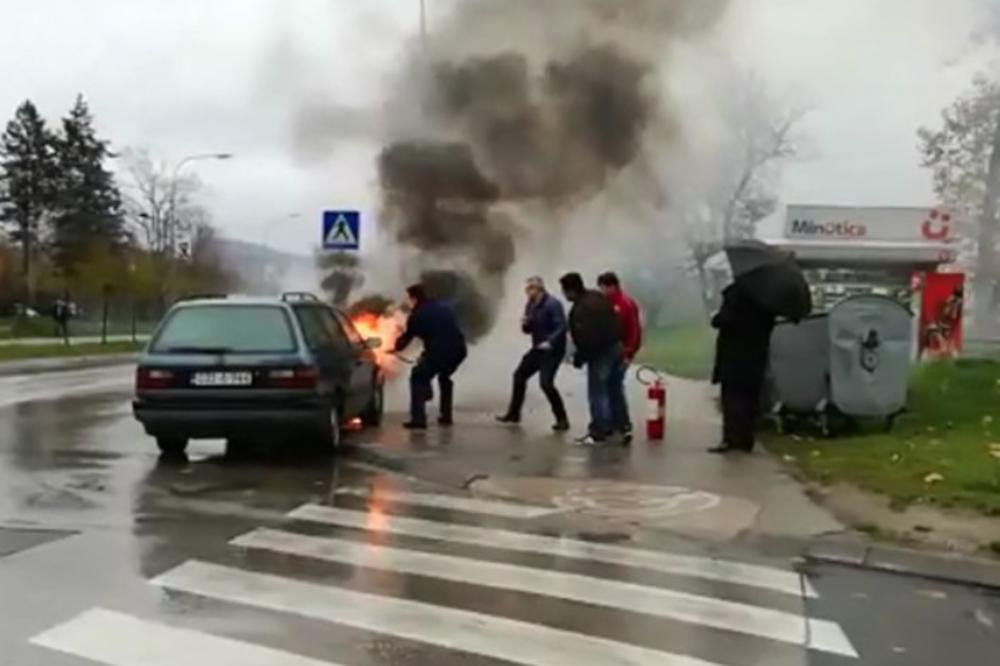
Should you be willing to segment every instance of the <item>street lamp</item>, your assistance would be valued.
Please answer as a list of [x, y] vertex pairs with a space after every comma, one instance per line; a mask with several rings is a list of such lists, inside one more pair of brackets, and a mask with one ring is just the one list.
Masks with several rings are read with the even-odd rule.
[[127, 267], [129, 277], [131, 308], [131, 340], [134, 345], [137, 341], [137, 315], [136, 311], [137, 303], [135, 279], [136, 266], [134, 256], [129, 259]]
[[426, 13], [426, 7], [425, 0], [420, 0], [420, 28], [421, 46], [423, 54], [426, 56], [427, 46], [427, 36]]
[[178, 178], [183, 167], [196, 161], [218, 160], [222, 161], [229, 160], [234, 157], [232, 153], [224, 152], [206, 153], [189, 155], [181, 159], [176, 165], [173, 171], [170, 185], [169, 206], [166, 218], [169, 223], [167, 228], [169, 251], [168, 283], [172, 289], [175, 270], [175, 258], [177, 247], [177, 220], [176, 215]]
[[181, 170], [187, 165], [196, 161], [218, 160], [223, 161], [232, 159], [235, 155], [225, 152], [218, 153], [207, 153], [190, 155], [181, 159], [174, 168], [170, 184], [170, 203], [168, 211], [168, 225], [170, 256], [173, 257], [176, 251], [177, 240], [176, 233], [176, 222], [177, 188]]
[[270, 236], [272, 228], [284, 221], [288, 221], [301, 219], [302, 213], [294, 212], [273, 219], [264, 224], [260, 234], [260, 242], [261, 246], [269, 250], [271, 249], [270, 244]]

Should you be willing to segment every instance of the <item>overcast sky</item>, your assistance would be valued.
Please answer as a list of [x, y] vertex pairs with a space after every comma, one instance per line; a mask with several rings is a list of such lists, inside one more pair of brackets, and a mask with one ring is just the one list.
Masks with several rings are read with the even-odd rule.
[[[332, 99], [345, 106], [368, 107], [379, 104], [382, 83], [411, 46], [418, 26], [418, 0], [34, 0], [27, 2], [5, 1], [0, 29], [0, 112], [7, 118], [22, 99], [31, 98], [53, 120], [66, 111], [79, 91], [88, 97], [102, 133], [117, 147], [144, 146], [169, 161], [205, 151], [231, 151], [234, 161], [198, 164], [196, 169], [209, 188], [205, 202], [225, 234], [305, 253], [317, 242], [321, 209], [345, 206], [371, 212], [375, 204], [373, 158], [378, 145], [362, 142], [340, 144], [328, 161], [304, 163], [293, 151], [291, 114], [303, 99]], [[813, 108], [803, 128], [809, 136], [808, 157], [788, 166], [780, 190], [785, 202], [926, 205], [933, 202], [927, 173], [919, 168], [915, 131], [921, 124], [935, 124], [941, 108], [966, 87], [984, 58], [969, 39], [990, 0], [736, 0], [712, 45], [763, 76], [775, 90]], [[454, 0], [429, 0], [432, 24]], [[274, 220], [284, 220], [285, 231], [264, 231]]]

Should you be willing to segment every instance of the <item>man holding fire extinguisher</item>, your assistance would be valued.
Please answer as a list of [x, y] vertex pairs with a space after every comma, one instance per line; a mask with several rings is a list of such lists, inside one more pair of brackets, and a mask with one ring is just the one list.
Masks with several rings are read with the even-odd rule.
[[622, 289], [618, 275], [609, 271], [599, 275], [597, 282], [600, 291], [611, 300], [619, 321], [623, 348], [623, 359], [613, 368], [609, 389], [613, 423], [615, 428], [621, 435], [625, 446], [631, 444], [633, 427], [631, 421], [626, 394], [625, 382], [628, 370], [641, 347], [642, 335], [640, 310], [638, 304]]

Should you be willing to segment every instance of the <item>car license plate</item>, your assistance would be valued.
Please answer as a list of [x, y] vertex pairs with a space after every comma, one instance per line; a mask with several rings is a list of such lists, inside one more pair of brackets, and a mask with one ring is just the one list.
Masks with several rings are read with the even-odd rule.
[[192, 385], [202, 387], [235, 387], [248, 386], [252, 384], [252, 373], [248, 372], [196, 372], [193, 376], [191, 381]]

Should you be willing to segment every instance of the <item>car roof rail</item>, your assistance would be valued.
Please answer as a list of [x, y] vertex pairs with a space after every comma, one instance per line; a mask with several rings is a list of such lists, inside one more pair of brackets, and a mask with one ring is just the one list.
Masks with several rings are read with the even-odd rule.
[[281, 297], [282, 301], [286, 302], [299, 301], [303, 301], [320, 302], [320, 299], [314, 294], [310, 292], [298, 291], [294, 291], [290, 292], [284, 292]]
[[222, 293], [196, 293], [192, 294], [187, 294], [178, 298], [176, 302], [182, 302], [196, 300], [220, 300], [228, 298], [228, 294]]

